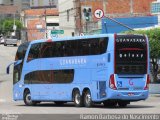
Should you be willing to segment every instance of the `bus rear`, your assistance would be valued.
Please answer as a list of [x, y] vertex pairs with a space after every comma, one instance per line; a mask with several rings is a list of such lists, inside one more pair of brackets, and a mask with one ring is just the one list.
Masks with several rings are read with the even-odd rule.
[[115, 73], [110, 76], [109, 85], [109, 92], [110, 90], [108, 97], [110, 99], [124, 101], [130, 102], [131, 101], [136, 101], [143, 100], [147, 99], [148, 95], [149, 83], [149, 52], [148, 40], [146, 36], [142, 35], [115, 35], [114, 48], [114, 72]]

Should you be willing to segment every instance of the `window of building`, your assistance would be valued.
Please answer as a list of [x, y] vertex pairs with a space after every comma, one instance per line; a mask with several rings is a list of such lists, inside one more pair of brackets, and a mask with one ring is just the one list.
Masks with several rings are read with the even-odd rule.
[[160, 2], [155, 2], [157, 3], [152, 3], [151, 8], [151, 12], [154, 13], [159, 13], [160, 11]]

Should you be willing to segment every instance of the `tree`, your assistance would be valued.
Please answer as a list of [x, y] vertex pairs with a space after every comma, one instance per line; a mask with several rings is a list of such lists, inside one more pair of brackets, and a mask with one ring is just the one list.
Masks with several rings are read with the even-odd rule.
[[150, 51], [151, 67], [152, 73], [154, 80], [154, 82], [157, 82], [157, 71], [158, 73], [157, 69], [158, 71], [157, 67], [158, 63], [157, 64], [159, 57], [160, 59], [160, 29], [158, 28], [154, 28], [156, 29], [145, 30], [129, 31], [128, 31], [124, 33], [135, 34], [146, 34], [148, 36], [149, 40]]
[[[1, 20], [0, 23], [0, 32], [5, 35], [10, 35], [10, 33], [14, 31], [13, 28], [14, 23], [14, 19], [3, 19], [5, 20]], [[16, 27], [17, 25], [17, 31], [20, 31], [21, 30], [23, 26], [21, 22], [20, 21], [16, 19], [15, 22]]]

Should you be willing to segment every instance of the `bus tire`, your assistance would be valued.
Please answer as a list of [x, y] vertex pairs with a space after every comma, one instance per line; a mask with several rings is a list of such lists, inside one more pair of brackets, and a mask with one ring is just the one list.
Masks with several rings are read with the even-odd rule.
[[73, 100], [76, 107], [82, 107], [83, 105], [83, 100], [81, 95], [80, 94], [79, 90], [75, 90], [73, 94]]
[[118, 105], [120, 108], [124, 108], [127, 107], [128, 102], [123, 101], [119, 101], [118, 104]]
[[26, 106], [35, 106], [37, 103], [34, 101], [32, 101], [30, 91], [28, 90], [27, 89], [24, 93], [24, 102]]
[[84, 106], [87, 107], [92, 107], [93, 104], [90, 90], [88, 90], [84, 92]]
[[104, 106], [106, 107], [113, 108], [111, 107], [116, 107], [117, 103], [116, 101], [107, 100], [103, 102]]

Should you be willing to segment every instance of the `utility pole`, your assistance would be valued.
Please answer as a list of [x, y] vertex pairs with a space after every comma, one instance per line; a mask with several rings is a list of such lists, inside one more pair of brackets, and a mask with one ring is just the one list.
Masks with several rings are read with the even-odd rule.
[[47, 11], [45, 7], [45, 38], [47, 39], [48, 36], [47, 33], [48, 35], [47, 30], [47, 17], [46, 19], [47, 12], [46, 14]]
[[106, 15], [106, 8], [107, 0], [103, 0], [103, 7], [104, 15]]
[[130, 0], [130, 14], [133, 14], [133, 0]]
[[13, 27], [14, 33], [13, 31], [13, 36], [15, 36], [16, 31], [16, 27], [17, 27], [15, 23], [15, 14], [17, 13], [14, 13], [14, 23]]

